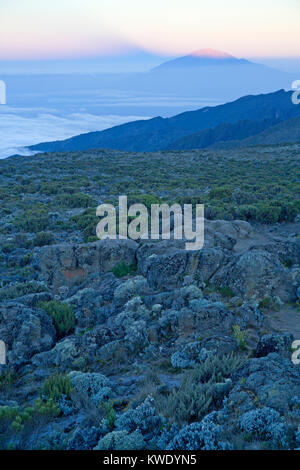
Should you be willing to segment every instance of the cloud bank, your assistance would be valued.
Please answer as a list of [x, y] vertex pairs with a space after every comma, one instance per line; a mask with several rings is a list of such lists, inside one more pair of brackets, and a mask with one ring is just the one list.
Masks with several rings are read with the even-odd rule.
[[60, 116], [44, 113], [37, 114], [36, 116], [29, 117], [7, 112], [0, 115], [0, 160], [14, 154], [28, 155], [33, 154], [26, 147], [37, 143], [52, 140], [62, 140], [81, 133], [102, 130], [120, 124], [138, 119], [147, 119], [147, 117], [135, 116], [103, 115], [102, 116], [84, 113], [75, 113], [64, 116]]

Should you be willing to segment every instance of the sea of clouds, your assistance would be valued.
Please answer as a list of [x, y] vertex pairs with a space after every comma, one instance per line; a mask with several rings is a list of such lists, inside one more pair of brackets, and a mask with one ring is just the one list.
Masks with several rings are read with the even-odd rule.
[[96, 115], [85, 113], [74, 113], [60, 116], [51, 114], [43, 110], [33, 115], [28, 116], [19, 109], [14, 109], [6, 107], [5, 113], [1, 108], [0, 119], [0, 159], [6, 158], [14, 154], [31, 155], [35, 153], [29, 150], [27, 146], [43, 142], [55, 140], [61, 140], [86, 132], [103, 130], [110, 127], [127, 122], [139, 119], [147, 119], [147, 116], [122, 116], [113, 114], [109, 115]]
[[29, 155], [34, 154], [26, 147], [42, 142], [65, 139], [83, 133], [94, 131], [99, 131], [134, 120], [147, 119], [159, 115], [164, 117], [171, 116], [189, 109], [197, 109], [203, 106], [219, 104], [216, 100], [175, 96], [171, 94], [162, 94], [149, 91], [145, 92], [107, 88], [107, 80], [106, 76], [73, 74], [75, 75], [18, 75], [4, 76], [7, 92], [6, 105], [0, 105], [0, 160], [16, 154], [23, 155]]

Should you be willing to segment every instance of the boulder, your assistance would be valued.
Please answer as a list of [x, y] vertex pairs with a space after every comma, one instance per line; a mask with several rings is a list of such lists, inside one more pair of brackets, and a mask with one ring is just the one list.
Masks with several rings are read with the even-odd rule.
[[56, 339], [56, 331], [51, 318], [41, 309], [34, 309], [12, 301], [2, 303], [0, 307], [0, 339], [5, 342], [7, 350], [7, 359], [9, 366], [13, 368], [29, 362], [33, 355], [51, 349]]
[[122, 261], [129, 265], [135, 263], [135, 255], [137, 247], [137, 243], [132, 240], [110, 240], [106, 239], [95, 242], [75, 245], [68, 244], [52, 245], [36, 249], [35, 252], [34, 264], [39, 271], [39, 278], [44, 281], [55, 292], [59, 292], [60, 286], [66, 286], [70, 288], [83, 284], [92, 275], [98, 276], [113, 269], [113, 267]]
[[281, 300], [286, 302], [295, 300], [296, 290], [291, 276], [287, 269], [285, 269], [276, 257], [267, 251], [259, 249], [253, 249], [241, 254], [237, 255], [227, 264], [216, 272], [210, 281], [215, 285], [221, 287], [229, 287], [237, 295], [241, 296], [246, 299], [255, 298], [263, 298], [267, 296], [278, 296]]
[[267, 356], [258, 358], [249, 359], [246, 364], [233, 374], [234, 381], [237, 383], [231, 391], [228, 398], [228, 404], [233, 407], [234, 411], [244, 413], [253, 409], [258, 405], [271, 407], [281, 413], [287, 413], [291, 406], [293, 398], [299, 394], [300, 372], [299, 368], [294, 365], [291, 360], [283, 357], [276, 353], [271, 353]]
[[284, 334], [270, 334], [262, 336], [259, 341], [256, 348], [255, 357], [260, 357], [267, 356], [269, 353], [276, 352], [285, 356], [290, 357], [291, 355], [291, 348], [293, 340], [293, 335], [288, 333]]

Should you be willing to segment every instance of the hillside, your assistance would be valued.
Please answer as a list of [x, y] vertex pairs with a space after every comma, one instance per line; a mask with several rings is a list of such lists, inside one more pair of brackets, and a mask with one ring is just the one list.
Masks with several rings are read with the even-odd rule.
[[295, 117], [290, 119], [286, 120], [269, 127], [253, 136], [243, 139], [239, 141], [231, 141], [224, 143], [217, 143], [213, 146], [216, 148], [226, 148], [243, 147], [261, 145], [288, 143], [300, 142], [300, 117]]
[[211, 129], [205, 129], [197, 133], [183, 137], [174, 141], [166, 149], [180, 150], [184, 150], [200, 148], [206, 148], [220, 144], [221, 146], [223, 142], [235, 143], [233, 142], [243, 140], [250, 136], [258, 134], [279, 122], [275, 119], [266, 119], [262, 121], [260, 120], [255, 121], [243, 120], [233, 124], [224, 123]]
[[226, 104], [213, 107], [205, 107], [195, 111], [185, 112], [170, 118], [157, 117], [149, 120], [131, 122], [102, 131], [83, 134], [61, 141], [56, 141], [37, 144], [29, 147], [31, 150], [52, 152], [57, 151], [68, 151], [85, 150], [95, 148], [106, 148], [131, 151], [155, 151], [173, 147], [173, 143], [179, 138], [196, 133], [205, 129], [210, 129], [223, 124], [235, 124], [242, 120], [252, 121], [273, 120], [281, 121], [300, 115], [300, 107], [293, 104], [291, 100], [291, 92], [280, 90], [274, 93], [246, 96]]
[[[229, 150], [201, 150], [137, 153], [103, 150], [41, 154], [37, 156], [8, 158], [0, 161], [0, 339], [5, 342], [6, 364], [0, 364], [0, 449], [30, 450], [127, 450], [146, 449], [151, 454], [157, 450], [299, 449], [300, 417], [299, 413], [300, 369], [293, 359], [300, 357], [293, 340], [300, 337], [300, 183], [300, 144]], [[185, 240], [129, 239], [98, 240], [95, 235], [97, 222], [96, 207], [105, 202], [117, 207], [120, 194], [127, 194], [129, 204], [138, 202], [150, 205], [164, 202], [184, 204], [206, 203], [205, 246], [191, 251], [185, 249]]]

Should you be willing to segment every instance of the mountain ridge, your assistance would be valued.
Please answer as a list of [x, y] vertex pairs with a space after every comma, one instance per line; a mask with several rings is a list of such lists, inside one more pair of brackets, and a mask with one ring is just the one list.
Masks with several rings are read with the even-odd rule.
[[140, 120], [127, 123], [104, 130], [82, 134], [60, 141], [46, 142], [30, 146], [29, 150], [40, 151], [67, 151], [86, 150], [94, 148], [108, 148], [119, 150], [140, 152], [162, 150], [169, 148], [179, 138], [188, 136], [207, 129], [212, 129], [223, 124], [236, 124], [240, 121], [258, 121], [271, 120], [270, 125], [300, 115], [300, 107], [295, 106], [291, 100], [292, 91], [278, 90], [276, 93], [244, 96], [234, 101], [225, 104], [212, 107], [205, 107], [195, 111], [188, 111], [169, 118], [156, 117], [148, 120]]

